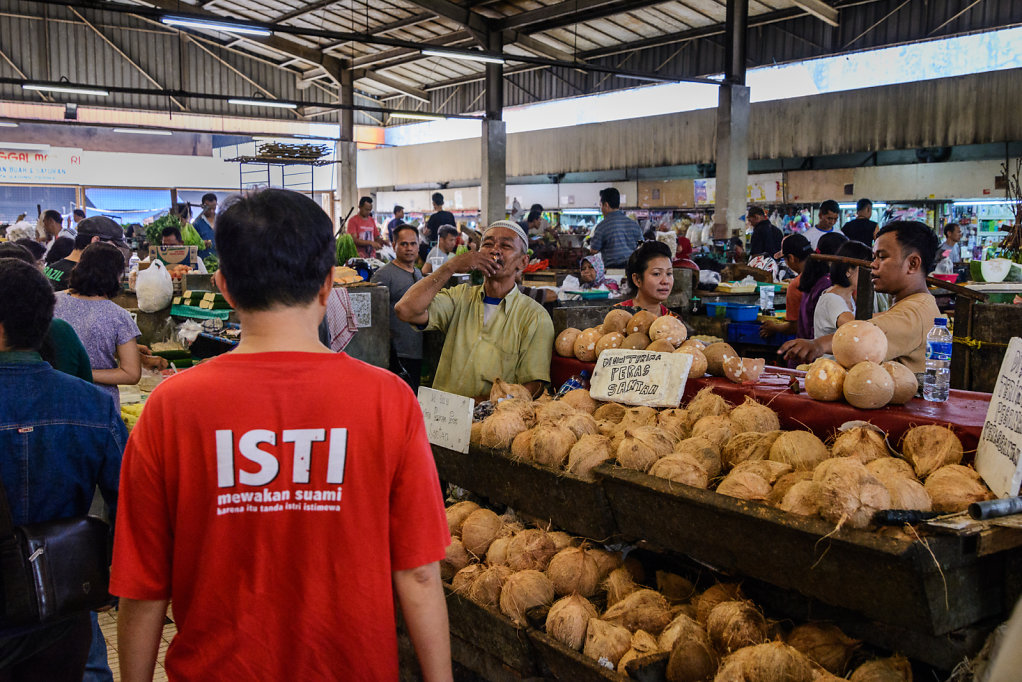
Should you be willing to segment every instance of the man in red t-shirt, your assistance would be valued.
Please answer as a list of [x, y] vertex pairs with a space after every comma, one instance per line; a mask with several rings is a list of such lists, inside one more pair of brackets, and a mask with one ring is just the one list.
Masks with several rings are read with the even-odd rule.
[[[450, 540], [438, 479], [416, 398], [399, 377], [323, 347], [317, 333], [332, 286], [334, 249], [331, 221], [311, 199], [290, 191], [270, 189], [237, 200], [218, 217], [217, 242], [222, 261], [214, 280], [241, 319], [243, 334], [238, 349], [169, 378], [152, 393], [129, 441], [121, 470], [121, 490], [110, 590], [121, 598], [118, 628], [121, 680], [151, 680], [168, 602], [172, 600], [178, 630], [165, 657], [168, 677], [180, 680], [392, 680], [398, 677], [394, 597], [395, 593], [427, 680], [451, 680], [448, 620], [438, 565]], [[350, 392], [335, 400], [340, 386]]]
[[373, 206], [372, 197], [364, 196], [359, 201], [358, 213], [349, 219], [347, 225], [347, 231], [353, 237], [360, 256], [364, 258], [376, 258], [376, 248], [382, 248], [381, 232], [372, 216]]

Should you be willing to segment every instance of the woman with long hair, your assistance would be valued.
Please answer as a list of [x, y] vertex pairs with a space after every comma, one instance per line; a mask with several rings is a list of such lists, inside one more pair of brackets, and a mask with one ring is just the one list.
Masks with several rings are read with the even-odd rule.
[[[855, 302], [858, 280], [857, 273], [858, 267], [839, 263], [830, 263], [830, 278], [832, 285], [823, 292], [818, 300], [814, 316], [814, 339], [832, 334], [842, 325], [855, 319]], [[872, 248], [858, 241], [847, 241], [838, 248], [836, 255], [867, 261], [872, 261]]]
[[[814, 338], [815, 324], [814, 316], [818, 300], [824, 291], [832, 285], [830, 277], [830, 263], [819, 259], [812, 258], [810, 254], [800, 276], [799, 289], [804, 293], [800, 305], [797, 338]], [[849, 240], [841, 232], [830, 232], [821, 237], [817, 246], [816, 253], [824, 255], [834, 255], [843, 243]]]

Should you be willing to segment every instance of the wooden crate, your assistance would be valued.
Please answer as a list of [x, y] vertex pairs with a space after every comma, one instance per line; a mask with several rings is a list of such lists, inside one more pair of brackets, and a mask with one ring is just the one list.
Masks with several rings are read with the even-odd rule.
[[525, 627], [518, 626], [498, 611], [482, 606], [455, 592], [449, 585], [445, 585], [450, 630], [452, 641], [452, 657], [459, 663], [488, 679], [525, 679], [535, 677], [540, 673], [537, 664], [538, 657]]
[[[954, 320], [954, 340], [951, 367], [951, 386], [958, 389], [987, 392], [992, 392], [1011, 337], [1020, 335], [1022, 331], [1022, 307], [1008, 304], [978, 303], [963, 297], [957, 297]], [[966, 339], [978, 342], [979, 346], [962, 343]]]

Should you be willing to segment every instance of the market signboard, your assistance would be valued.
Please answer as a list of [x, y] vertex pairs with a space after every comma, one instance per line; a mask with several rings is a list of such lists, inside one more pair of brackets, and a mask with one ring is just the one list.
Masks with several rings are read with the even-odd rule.
[[1022, 477], [1020, 458], [1022, 451], [1022, 339], [1016, 337], [1011, 339], [1001, 367], [991, 399], [978, 447], [975, 464], [976, 468], [992, 491], [1000, 497], [1015, 496], [1019, 494]]
[[474, 405], [473, 399], [421, 386], [418, 391], [418, 399], [422, 410], [429, 442], [434, 445], [467, 454], [469, 450], [469, 446]]
[[27, 144], [23, 150], [19, 145], [0, 142], [0, 182], [11, 183], [42, 184], [78, 184], [82, 162], [82, 150], [69, 148], [51, 148], [46, 145], [41, 145], [36, 149]]
[[693, 358], [687, 353], [666, 353], [620, 349], [606, 349], [599, 355], [590, 384], [590, 395], [597, 400], [615, 402], [628, 405], [642, 405], [650, 407], [679, 407]]

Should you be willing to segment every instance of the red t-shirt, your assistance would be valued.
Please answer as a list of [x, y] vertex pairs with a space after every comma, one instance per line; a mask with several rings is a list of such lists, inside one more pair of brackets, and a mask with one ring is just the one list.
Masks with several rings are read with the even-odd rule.
[[[634, 307], [637, 305], [632, 298], [627, 300], [614, 304], [622, 307]], [[660, 316], [673, 315], [665, 305], [660, 304]]]
[[169, 679], [278, 680], [397, 679], [398, 671], [392, 573], [442, 560], [449, 537], [439, 482], [418, 402], [401, 378], [339, 353], [226, 354], [168, 379], [153, 392], [129, 440], [123, 460], [110, 591], [135, 600], [172, 599], [178, 630], [165, 658]]
[[[356, 214], [349, 219], [347, 225], [347, 232], [357, 239], [368, 241], [374, 241], [380, 238], [380, 230], [373, 217], [363, 218]], [[376, 251], [374, 247], [358, 246], [358, 253], [364, 258], [375, 258]]]
[[801, 274], [789, 281], [786, 291], [786, 300], [785, 321], [797, 322], [799, 317], [799, 310], [804, 293], [798, 287], [800, 280]]

